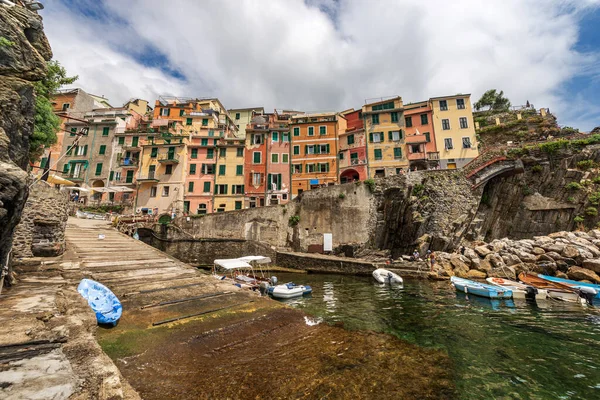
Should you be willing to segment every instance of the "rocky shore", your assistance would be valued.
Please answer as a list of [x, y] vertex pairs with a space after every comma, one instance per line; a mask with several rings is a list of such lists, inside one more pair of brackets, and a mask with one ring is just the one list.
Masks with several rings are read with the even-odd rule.
[[563, 278], [600, 284], [600, 230], [592, 230], [588, 232], [569, 232], [563, 231], [550, 234], [546, 236], [537, 236], [532, 239], [513, 240], [506, 238], [495, 240], [489, 243], [481, 242], [474, 242], [455, 253], [436, 252], [436, 262], [433, 269], [428, 275], [430, 279], [448, 279], [452, 276], [473, 279], [484, 279], [488, 277], [499, 277], [515, 279], [521, 271], [530, 271]]

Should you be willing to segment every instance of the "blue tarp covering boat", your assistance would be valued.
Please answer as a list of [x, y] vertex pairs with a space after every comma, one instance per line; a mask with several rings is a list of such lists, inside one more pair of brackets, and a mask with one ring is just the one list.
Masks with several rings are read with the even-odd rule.
[[[579, 289], [589, 288], [596, 292], [594, 295], [594, 300], [600, 300], [600, 285], [591, 283], [583, 282], [560, 278], [546, 275], [538, 274], [538, 278], [539, 277], [552, 282], [556, 282], [565, 284], [574, 288]], [[587, 291], [588, 293], [591, 291]]]
[[109, 324], [115, 326], [122, 314], [122, 306], [120, 302], [113, 292], [105, 286], [95, 281], [88, 279], [82, 279], [77, 290], [88, 302], [93, 311], [95, 312], [98, 323], [103, 324]]
[[492, 299], [508, 299], [512, 298], [512, 291], [498, 286], [485, 284], [452, 276], [451, 281], [456, 289], [467, 294], [471, 294]]

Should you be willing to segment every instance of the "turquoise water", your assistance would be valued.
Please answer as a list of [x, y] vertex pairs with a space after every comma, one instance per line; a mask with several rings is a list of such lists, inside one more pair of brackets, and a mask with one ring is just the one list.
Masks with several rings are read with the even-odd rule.
[[402, 290], [379, 285], [370, 277], [331, 275], [319, 275], [277, 274], [280, 282], [292, 281], [313, 286], [313, 296], [287, 300], [288, 304], [302, 309], [315, 319], [330, 323], [342, 322], [347, 329], [366, 329], [389, 333], [418, 345], [442, 349], [447, 352], [454, 363], [455, 384], [462, 399], [600, 399], [600, 309], [556, 301], [533, 304], [522, 301], [493, 301], [456, 293], [450, 283], [406, 280]]

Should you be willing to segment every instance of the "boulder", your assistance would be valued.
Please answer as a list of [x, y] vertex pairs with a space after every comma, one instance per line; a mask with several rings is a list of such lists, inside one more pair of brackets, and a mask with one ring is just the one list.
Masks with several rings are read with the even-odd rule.
[[514, 280], [516, 280], [517, 277], [515, 269], [512, 267], [503, 267], [499, 268], [495, 268], [491, 269], [488, 273], [488, 276], [493, 277], [499, 277]]
[[455, 275], [462, 278], [466, 278], [469, 270], [469, 266], [459, 257], [461, 256], [458, 256], [451, 258], [450, 262], [453, 268], [453, 271]]
[[597, 273], [600, 273], [600, 259], [591, 259], [583, 261], [582, 266], [583, 268], [591, 270]]
[[474, 249], [470, 248], [466, 248], [464, 252], [464, 256], [469, 259], [477, 259], [479, 258], [477, 253], [476, 253]]
[[488, 275], [484, 272], [473, 269], [468, 271], [467, 276], [468, 279], [485, 279], [487, 276]]
[[555, 262], [543, 261], [538, 261], [535, 265], [535, 266], [532, 270], [537, 273], [541, 273], [541, 274], [554, 276], [558, 268]]
[[484, 245], [485, 246], [479, 246], [474, 249], [474, 250], [480, 257], [485, 258], [487, 255], [492, 253], [492, 252], [488, 247]]
[[488, 258], [481, 260], [480, 259], [479, 265], [475, 268], [478, 270], [482, 272], [486, 272], [493, 268], [491, 263]]
[[572, 232], [579, 238], [581, 238], [589, 241], [590, 240], [594, 238], [589, 234], [585, 232], [581, 231], [575, 231], [577, 232]]
[[516, 264], [520, 264], [522, 262], [520, 258], [513, 254], [507, 254], [503, 256], [502, 255], [502, 259], [507, 266], [511, 266]]
[[567, 273], [569, 279], [581, 281], [579, 280], [586, 280], [590, 281], [594, 283], [600, 283], [600, 277], [594, 271], [576, 266], [572, 266]]
[[558, 272], [559, 271], [564, 272], [566, 273], [570, 266], [565, 260], [557, 260], [556, 263]]
[[554, 262], [554, 260], [553, 258], [546, 254], [541, 254], [543, 255], [538, 256], [536, 260], [537, 261], [543, 261]]
[[579, 256], [579, 250], [575, 247], [571, 245], [567, 245], [563, 250], [561, 253], [562, 256], [566, 258], [573, 258], [573, 259]]
[[497, 254], [492, 253], [492, 254], [487, 255], [485, 259], [488, 260], [493, 268], [501, 268], [506, 266], [502, 258]]
[[565, 279], [569, 279], [568, 275], [564, 272], [560, 271], [557, 271], [555, 276], [558, 278]]
[[532, 250], [532, 254], [536, 255], [540, 255], [546, 253], [544, 252], [546, 251], [539, 247], [534, 247]]
[[565, 259], [559, 253], [552, 251], [548, 252], [544, 255], [539, 257], [544, 257], [552, 259], [553, 261]]
[[589, 237], [590, 235], [592, 238], [599, 239], [600, 239], [600, 230], [595, 229], [588, 232]]
[[554, 252], [559, 254], [562, 252], [566, 245], [564, 244], [558, 243], [554, 243], [552, 244], [541, 246], [546, 252]]
[[517, 255], [521, 261], [526, 262], [533, 262], [537, 261], [537, 256], [528, 252], [523, 251], [519, 251]]
[[505, 249], [507, 247], [507, 243], [505, 241], [495, 239], [497, 240], [494, 240], [489, 244], [494, 252], [498, 252]]
[[560, 238], [566, 238], [568, 237], [570, 232], [560, 231], [561, 232], [557, 232], [551, 233], [547, 235], [548, 237], [553, 239]]

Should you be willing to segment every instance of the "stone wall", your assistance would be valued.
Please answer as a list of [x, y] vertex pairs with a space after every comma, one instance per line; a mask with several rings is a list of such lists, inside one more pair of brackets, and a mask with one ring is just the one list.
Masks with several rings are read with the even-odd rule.
[[[584, 160], [591, 160], [600, 164], [600, 150], [594, 145], [580, 151], [556, 155], [549, 157], [541, 155], [524, 159], [525, 169], [524, 173], [510, 177], [500, 177], [490, 180], [483, 191], [482, 200], [472, 227], [477, 239], [489, 241], [500, 238], [507, 237], [519, 239], [545, 235], [558, 231], [575, 229], [574, 218], [579, 215], [585, 218], [584, 225], [592, 229], [600, 220], [597, 216], [589, 215], [585, 212], [588, 207], [598, 208], [589, 201], [590, 195], [597, 193], [600, 187], [592, 181], [600, 175], [597, 169], [582, 170], [577, 168], [577, 162]], [[577, 190], [566, 189], [570, 182], [581, 183], [581, 188]]]
[[169, 227], [167, 239], [203, 239], [207, 238], [242, 239], [263, 242], [275, 247], [305, 252], [323, 247], [323, 233], [332, 233], [334, 250], [351, 247], [358, 252], [362, 249], [388, 249], [395, 256], [412, 252], [414, 244], [425, 242], [425, 249], [445, 250], [453, 248], [461, 239], [477, 209], [480, 192], [471, 190], [471, 185], [460, 171], [419, 171], [404, 175], [376, 179], [372, 185], [362, 182], [339, 185], [304, 192], [295, 200], [285, 205], [249, 209], [208, 215], [200, 217], [180, 217]]
[[335, 257], [330, 257], [322, 255], [306, 254], [286, 252], [277, 252], [276, 265], [280, 267], [284, 267], [294, 269], [298, 269], [311, 272], [332, 273], [363, 275], [370, 275], [377, 267], [374, 263], [350, 258], [342, 259]]
[[20, 6], [8, 7], [1, 5], [0, 10], [0, 37], [6, 40], [0, 47], [0, 267], [4, 266], [11, 248], [14, 227], [18, 224], [28, 191], [27, 173], [23, 170], [27, 167], [29, 152], [29, 139], [33, 132], [35, 99], [32, 81], [41, 80], [46, 74], [46, 61], [52, 57], [51, 49], [44, 34], [41, 19], [37, 14]]
[[215, 259], [235, 258], [244, 256], [257, 254], [269, 257], [274, 261], [277, 253], [269, 246], [252, 240], [236, 239], [201, 239], [197, 240], [189, 239], [176, 239], [166, 240], [161, 238], [150, 230], [146, 229], [138, 229], [138, 233], [142, 241], [186, 263], [196, 266], [211, 266]]
[[65, 249], [65, 232], [68, 216], [68, 196], [66, 192], [61, 192], [45, 182], [37, 182], [30, 190], [28, 198], [23, 211], [20, 223], [15, 227], [13, 246], [13, 258], [24, 258], [36, 256], [43, 257], [50, 257], [62, 254]]

